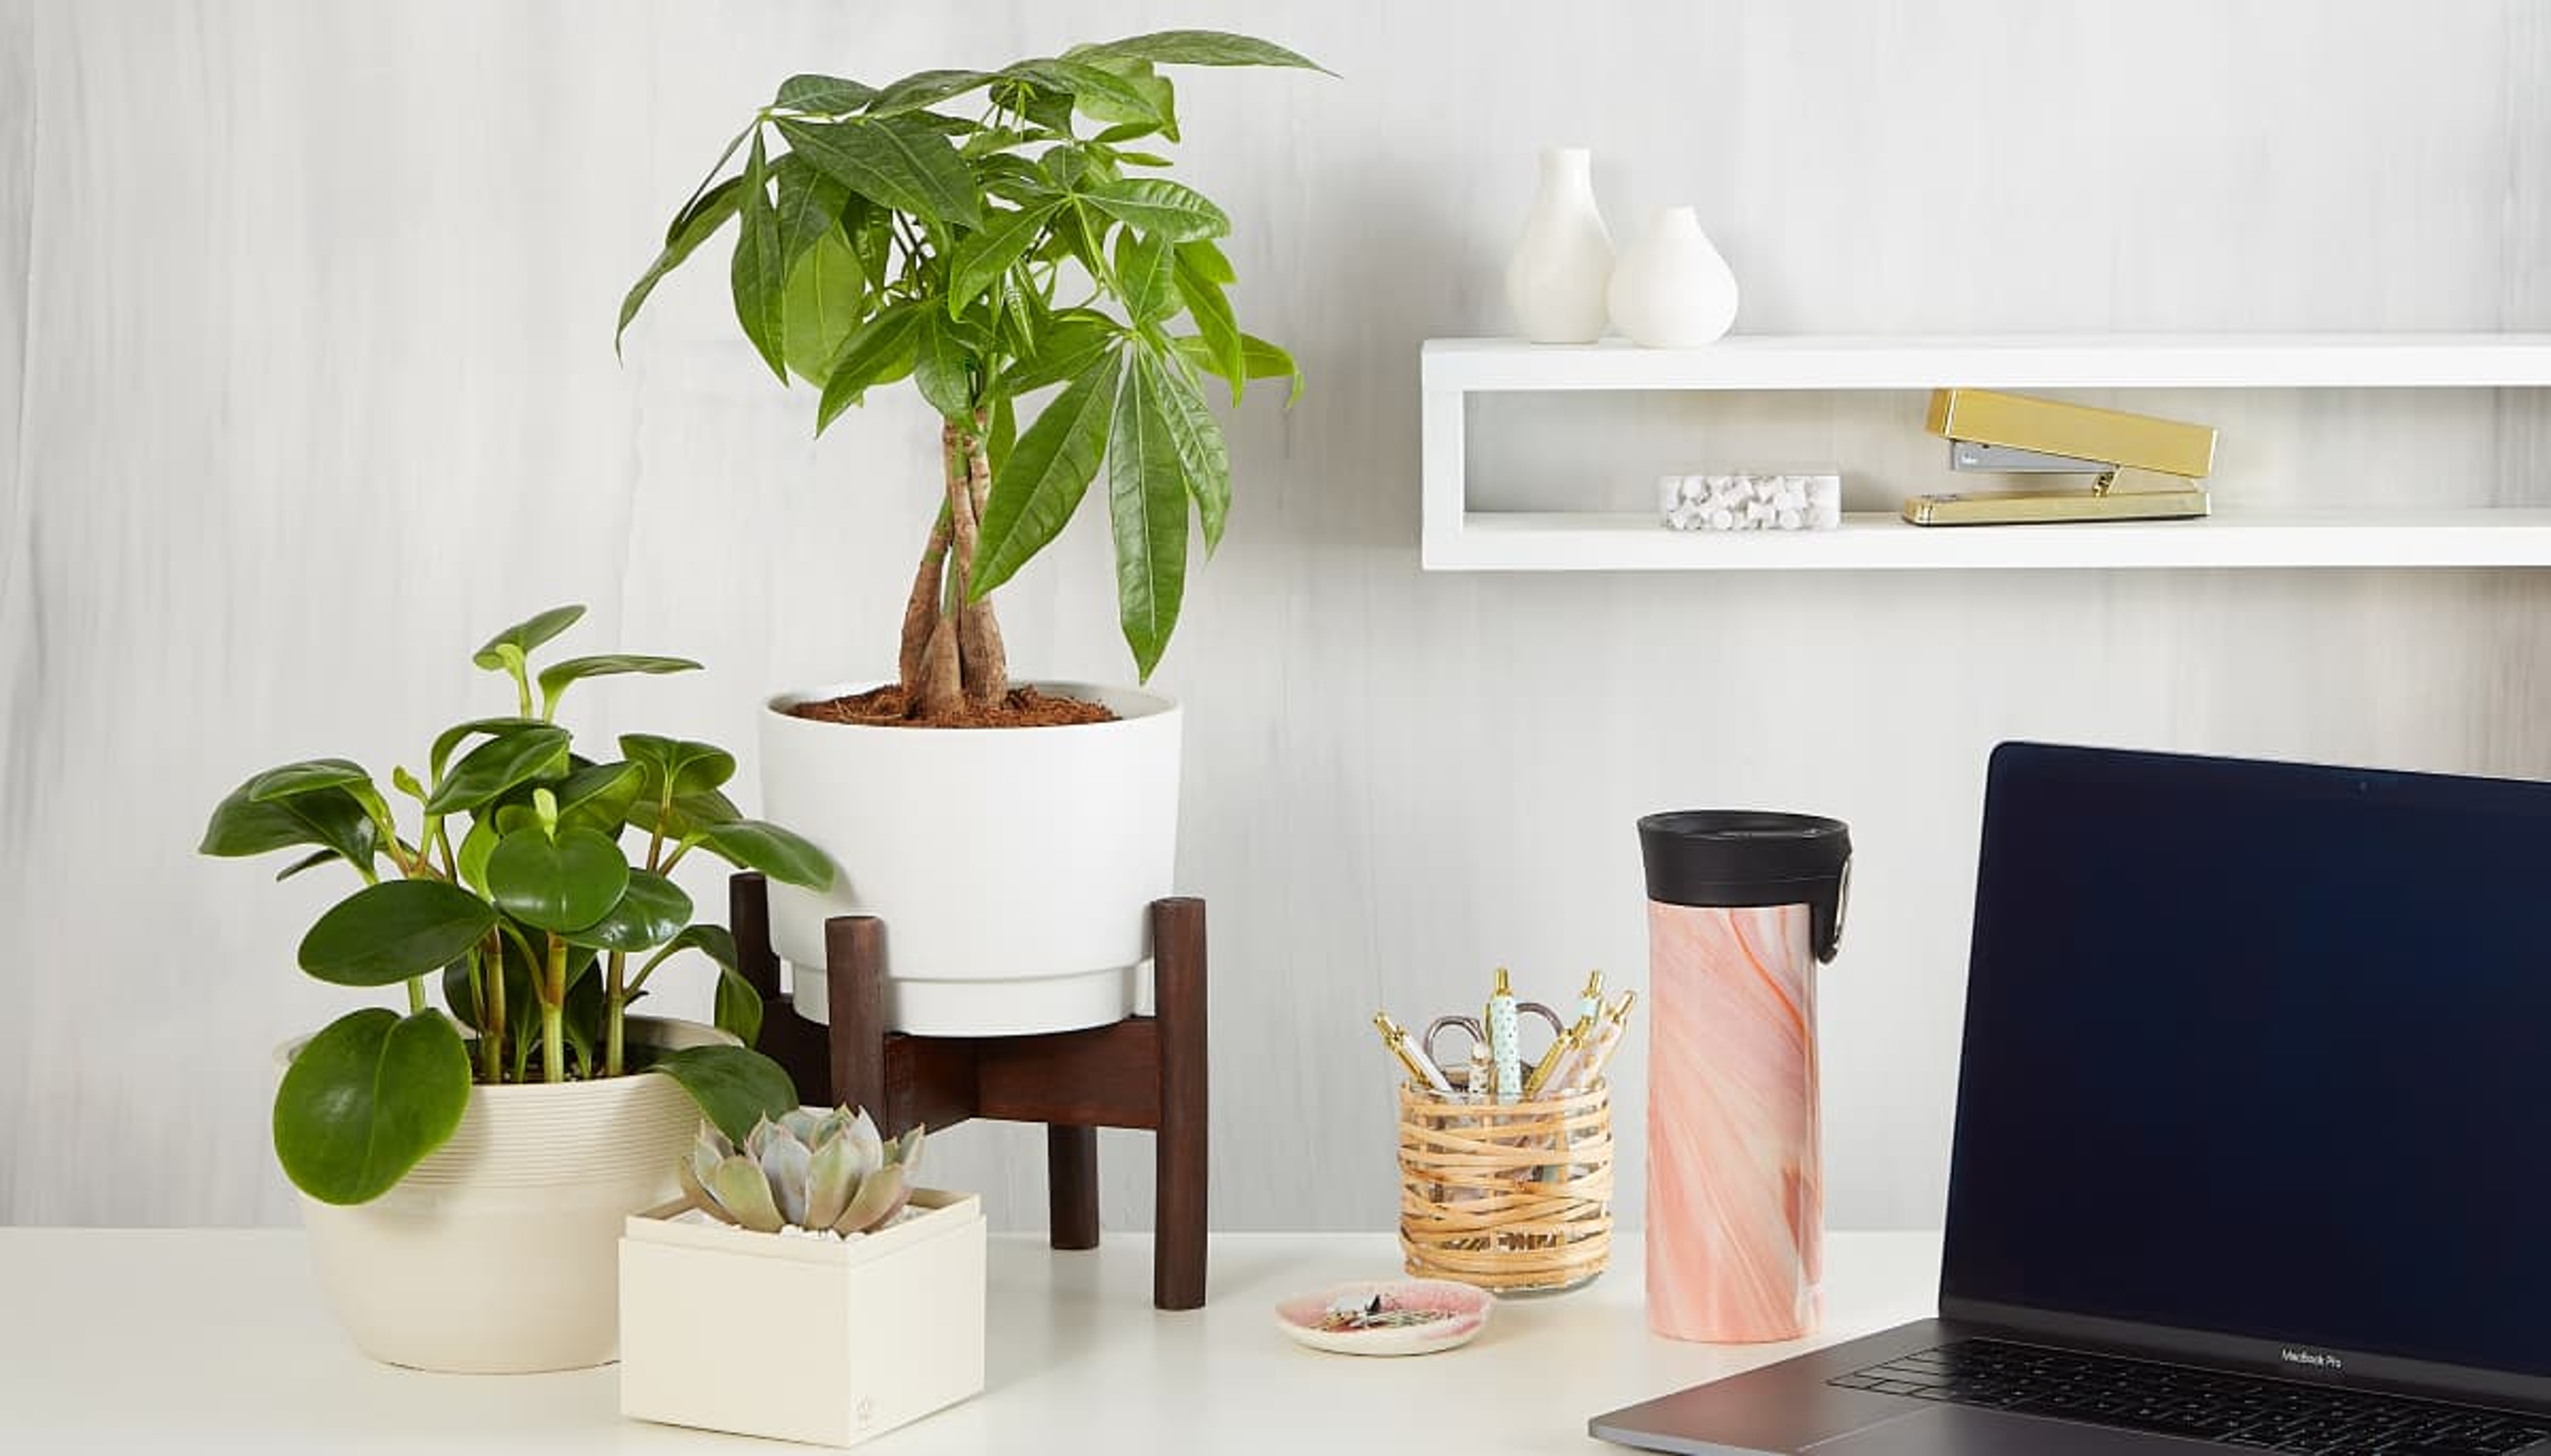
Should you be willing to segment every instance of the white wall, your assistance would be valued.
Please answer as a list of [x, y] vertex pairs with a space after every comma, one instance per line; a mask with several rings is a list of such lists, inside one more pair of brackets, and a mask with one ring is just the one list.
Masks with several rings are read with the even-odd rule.
[[[729, 341], [720, 261], [668, 285], [617, 364], [609, 324], [665, 214], [777, 77], [811, 67], [876, 78], [1178, 24], [1261, 29], [1343, 74], [1199, 73], [1183, 80], [1186, 175], [1230, 206], [1245, 317], [1304, 359], [1312, 389], [1292, 413], [1254, 399], [1232, 424], [1239, 496], [1222, 556], [1201, 573], [1160, 683], [1190, 702], [1182, 881], [1214, 906], [1214, 1218], [1223, 1227], [1383, 1226], [1393, 1214], [1388, 1075], [1365, 1021], [1378, 1003], [1409, 1019], [1476, 1000], [1493, 962], [1556, 993], [1596, 963], [1636, 985], [1645, 959], [1632, 817], [1656, 807], [1744, 803], [1841, 814], [1862, 846], [1852, 929], [1824, 1000], [1834, 1221], [1923, 1225], [1939, 1216], [1982, 764], [1991, 742], [2014, 734], [2524, 774], [2550, 772], [2541, 575], [2445, 572], [1466, 577], [1417, 571], [1416, 343], [1503, 327], [1498, 271], [1545, 141], [1590, 144], [1617, 233], [1664, 201], [1695, 201], [1746, 285], [1745, 331], [2488, 329], [2550, 327], [2551, 15], [2525, 3], [1497, 3], [469, 4], [0, 2], [0, 1219], [115, 1223], [273, 1221], [292, 1211], [265, 1148], [266, 1049], [341, 1002], [291, 970], [291, 946], [332, 887], [191, 856], [203, 811], [248, 771], [311, 753], [413, 761], [432, 726], [501, 701], [464, 658], [491, 626], [553, 600], [593, 603], [588, 643], [698, 655], [713, 674], [591, 691], [590, 728], [660, 725], [749, 750], [763, 691], [882, 664], [932, 478], [928, 423], [909, 403], [878, 403], [813, 444], [809, 412]], [[2529, 396], [2283, 396], [2168, 400], [2225, 423], [2223, 494], [2550, 500], [2551, 417]], [[1705, 453], [1836, 456], [1898, 490], [1929, 467], [1906, 396], [1855, 401], [1637, 401], [1483, 412], [1474, 455], [1492, 499], [1640, 499], [1652, 469]], [[1123, 675], [1101, 529], [1088, 519], [1004, 594], [1014, 662], [1058, 675]], [[1041, 1218], [1038, 1141], [978, 1127], [936, 1142], [941, 1171], [1017, 1222]], [[1109, 1138], [1108, 1220], [1147, 1220], [1148, 1148]], [[1644, 1094], [1636, 1053], [1620, 1069], [1625, 1107]]]

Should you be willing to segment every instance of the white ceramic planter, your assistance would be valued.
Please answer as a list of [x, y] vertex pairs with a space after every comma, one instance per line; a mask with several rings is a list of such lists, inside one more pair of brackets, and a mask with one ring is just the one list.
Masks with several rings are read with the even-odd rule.
[[1108, 1024], [1140, 1008], [1149, 943], [1149, 902], [1173, 892], [1181, 716], [1172, 699], [1130, 688], [1045, 681], [1043, 691], [1098, 701], [1120, 714], [1116, 722], [1017, 729], [944, 729], [851, 725], [796, 718], [785, 707], [861, 690], [851, 685], [774, 696], [761, 722], [765, 811], [827, 850], [842, 872], [827, 894], [770, 884], [774, 948], [792, 966], [795, 1008], [817, 1022], [828, 1020], [823, 924], [835, 914], [871, 913], [884, 921], [889, 1026], [922, 1035], [1024, 1035]]
[[726, 1225], [669, 1221], [683, 1206], [678, 1200], [627, 1219], [620, 1244], [621, 1410], [630, 1417], [726, 1432], [843, 1446], [854, 1445], [979, 1393], [984, 1386], [985, 1225], [977, 1197], [921, 1189], [911, 1205], [928, 1211], [878, 1233], [839, 1242], [752, 1232]]
[[[454, 1373], [522, 1373], [582, 1368], [611, 1362], [617, 1346], [615, 1246], [626, 1216], [678, 1194], [673, 1168], [696, 1133], [701, 1118], [690, 1096], [667, 1076], [641, 1074], [593, 1082], [473, 1087], [460, 1128], [386, 1195], [368, 1203], [342, 1207], [302, 1197], [308, 1240], [323, 1288], [340, 1321], [365, 1355], [391, 1364]], [[707, 1025], [632, 1017], [631, 1037], [668, 1049], [734, 1042]], [[277, 1050], [278, 1073], [301, 1043]]]

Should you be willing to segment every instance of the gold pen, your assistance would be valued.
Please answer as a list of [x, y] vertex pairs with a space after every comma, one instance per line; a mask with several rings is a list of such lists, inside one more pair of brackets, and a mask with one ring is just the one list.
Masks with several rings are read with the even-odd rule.
[[1373, 1023], [1381, 1036], [1385, 1045], [1407, 1071], [1412, 1081], [1440, 1094], [1450, 1095], [1453, 1089], [1442, 1071], [1426, 1056], [1408, 1031], [1397, 1024], [1384, 1011], [1376, 1011]]

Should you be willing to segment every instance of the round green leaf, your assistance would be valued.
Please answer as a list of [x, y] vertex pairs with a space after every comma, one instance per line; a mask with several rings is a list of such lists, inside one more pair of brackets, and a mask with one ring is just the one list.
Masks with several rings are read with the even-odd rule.
[[546, 709], [552, 707], [566, 685], [586, 677], [633, 674], [663, 675], [698, 670], [702, 665], [689, 659], [652, 655], [610, 654], [566, 659], [540, 672], [537, 680]]
[[378, 830], [359, 802], [342, 785], [316, 789], [271, 802], [258, 802], [250, 796], [256, 780], [253, 780], [224, 798], [211, 815], [197, 852], [216, 857], [249, 857], [292, 846], [308, 845], [326, 848], [353, 862], [369, 865], [378, 849]]
[[398, 880], [365, 886], [325, 912], [304, 937], [298, 952], [299, 966], [314, 978], [337, 985], [364, 987], [385, 986], [438, 970], [459, 957], [496, 925], [496, 908], [457, 886], [433, 880]]
[[473, 657], [473, 664], [483, 670], [498, 671], [505, 666], [499, 648], [510, 646], [524, 656], [561, 634], [584, 615], [586, 608], [579, 603], [552, 608], [507, 628], [490, 639]]
[[571, 944], [625, 952], [646, 951], [666, 943], [684, 928], [693, 908], [691, 899], [677, 884], [658, 874], [631, 870], [626, 888], [616, 905], [594, 922], [563, 934]]
[[369, 782], [369, 774], [359, 766], [344, 759], [319, 759], [283, 766], [258, 775], [245, 785], [247, 796], [255, 802], [272, 802], [323, 789]]
[[757, 1044], [765, 1009], [761, 993], [736, 971], [722, 967], [713, 1001], [714, 1025], [736, 1036], [749, 1047]]
[[642, 767], [623, 761], [579, 768], [558, 786], [555, 793], [561, 825], [590, 828], [613, 837], [623, 827], [644, 786], [647, 778]]
[[648, 775], [642, 796], [651, 799], [661, 798], [667, 780], [675, 796], [702, 793], [716, 788], [733, 777], [737, 767], [733, 756], [713, 745], [645, 734], [625, 734], [619, 740], [625, 759], [640, 764]]
[[428, 813], [446, 815], [475, 809], [529, 780], [563, 771], [571, 736], [566, 729], [548, 724], [535, 725], [501, 732], [467, 752], [437, 784], [425, 807]]
[[694, 831], [699, 843], [720, 857], [741, 868], [759, 871], [776, 881], [817, 890], [829, 888], [836, 873], [833, 863], [821, 849], [797, 834], [762, 820], [742, 820], [704, 826]]
[[382, 1008], [366, 1008], [338, 1019], [304, 1046], [284, 1074], [274, 1101], [271, 1129], [278, 1158], [293, 1184], [314, 1198], [333, 1204], [358, 1204], [380, 1196], [454, 1133], [466, 1109], [471, 1076], [465, 1047], [455, 1025], [438, 1011], [424, 1011], [404, 1017]]
[[586, 828], [562, 828], [554, 841], [535, 827], [504, 834], [488, 857], [484, 871], [491, 895], [504, 912], [536, 928], [559, 932], [575, 930], [600, 920], [619, 900], [630, 883], [631, 871], [619, 848], [602, 834]]
[[705, 1118], [740, 1146], [764, 1116], [775, 1120], [800, 1104], [787, 1071], [767, 1057], [744, 1047], [706, 1046], [685, 1049], [658, 1058], [651, 1067], [675, 1079], [690, 1094]]

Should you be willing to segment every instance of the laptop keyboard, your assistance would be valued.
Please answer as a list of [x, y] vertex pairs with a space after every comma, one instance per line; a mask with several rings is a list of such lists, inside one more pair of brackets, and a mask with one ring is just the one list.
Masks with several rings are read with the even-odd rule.
[[1965, 1340], [1832, 1379], [1830, 1385], [2206, 1440], [2231, 1447], [2297, 1453], [2379, 1453], [2387, 1456], [2489, 1456], [2520, 1450], [2551, 1435], [2551, 1422], [2527, 1415], [1996, 1340]]

